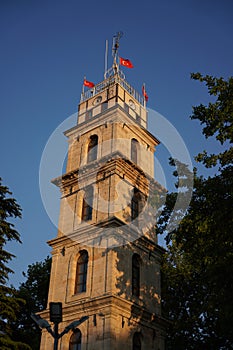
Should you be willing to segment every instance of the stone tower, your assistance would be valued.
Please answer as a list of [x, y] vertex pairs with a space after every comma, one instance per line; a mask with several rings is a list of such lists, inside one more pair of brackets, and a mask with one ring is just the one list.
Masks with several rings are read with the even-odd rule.
[[[57, 237], [48, 242], [52, 249], [52, 266], [48, 302], [62, 302], [63, 310], [63, 322], [58, 325], [61, 331], [70, 323], [87, 315], [89, 319], [60, 339], [59, 349], [66, 350], [80, 349], [85, 350], [163, 350], [165, 322], [161, 316], [160, 295], [160, 261], [163, 250], [158, 244], [153, 228], [156, 222], [154, 213], [156, 209], [149, 204], [163, 193], [164, 189], [154, 179], [154, 151], [159, 142], [147, 129], [147, 113], [145, 101], [125, 79], [115, 60], [113, 66], [106, 74], [104, 80], [81, 94], [81, 99], [78, 109], [78, 120], [76, 125], [65, 133], [69, 143], [67, 166], [65, 174], [53, 180], [54, 184], [60, 187], [61, 197], [59, 225]], [[40, 350], [53, 350], [53, 337], [43, 330]], [[42, 318], [49, 319], [48, 309], [41, 313]]]

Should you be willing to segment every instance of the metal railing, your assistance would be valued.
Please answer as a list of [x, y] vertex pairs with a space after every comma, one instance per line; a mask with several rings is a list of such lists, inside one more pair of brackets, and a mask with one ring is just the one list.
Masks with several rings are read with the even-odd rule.
[[144, 99], [128, 82], [119, 75], [119, 73], [116, 73], [103, 81], [97, 84], [92, 88], [88, 90], [81, 94], [81, 98], [80, 102], [83, 102], [92, 97], [96, 95], [107, 88], [108, 87], [118, 83], [135, 99], [142, 105], [144, 105]]

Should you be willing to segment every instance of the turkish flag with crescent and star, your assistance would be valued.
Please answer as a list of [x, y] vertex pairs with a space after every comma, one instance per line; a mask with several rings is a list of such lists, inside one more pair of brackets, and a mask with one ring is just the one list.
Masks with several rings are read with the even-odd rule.
[[144, 97], [147, 102], [149, 98], [144, 86], [143, 84], [142, 88], [142, 92]]
[[95, 85], [93, 82], [87, 81], [85, 78], [83, 84], [83, 85], [89, 88], [93, 88]]
[[121, 57], [120, 58], [120, 65], [124, 66], [128, 68], [133, 68], [134, 67], [132, 63], [129, 59], [125, 59]]

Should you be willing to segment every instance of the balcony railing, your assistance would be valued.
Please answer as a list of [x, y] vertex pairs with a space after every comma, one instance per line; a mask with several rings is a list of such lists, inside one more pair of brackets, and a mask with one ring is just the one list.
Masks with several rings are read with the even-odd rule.
[[97, 84], [91, 89], [88, 90], [81, 94], [81, 98], [80, 102], [83, 102], [92, 97], [98, 94], [102, 91], [106, 89], [106, 88], [115, 84], [118, 83], [135, 99], [142, 105], [144, 106], [144, 99], [128, 82], [119, 75], [119, 72], [115, 74], [108, 77], [108, 78], [101, 82]]

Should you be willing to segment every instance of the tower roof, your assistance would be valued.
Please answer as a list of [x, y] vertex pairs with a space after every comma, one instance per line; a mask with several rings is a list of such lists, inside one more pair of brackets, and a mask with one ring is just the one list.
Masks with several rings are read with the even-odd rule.
[[[142, 95], [137, 91], [126, 81], [124, 72], [120, 68], [120, 66], [124, 66], [128, 68], [133, 68], [132, 62], [128, 59], [120, 57], [118, 52], [120, 44], [120, 40], [123, 35], [123, 33], [119, 31], [113, 36], [112, 51], [112, 56], [113, 58], [112, 65], [108, 70], [108, 64], [107, 60], [108, 54], [108, 42], [106, 39], [105, 61], [105, 65], [104, 80], [96, 84], [92, 82], [86, 80], [85, 76], [84, 79], [83, 87], [81, 95], [80, 103], [84, 102], [90, 98], [100, 93], [107, 88], [115, 84], [118, 84], [125, 89], [130, 96], [138, 102], [145, 108], [148, 97], [146, 93], [144, 83], [142, 89]], [[88, 91], [84, 91], [84, 86], [88, 87]]]

